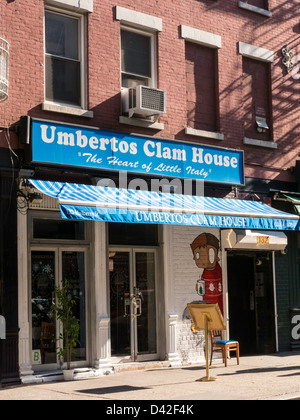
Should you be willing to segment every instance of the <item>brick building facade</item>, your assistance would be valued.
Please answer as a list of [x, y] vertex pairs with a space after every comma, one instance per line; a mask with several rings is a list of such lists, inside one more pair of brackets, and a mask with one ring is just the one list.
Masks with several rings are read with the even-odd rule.
[[[67, 263], [84, 271], [86, 278], [92, 278], [85, 285], [85, 305], [79, 311], [87, 311], [84, 321], [87, 325], [76, 366], [91, 366], [97, 370], [120, 362], [124, 339], [117, 332], [120, 313], [113, 318], [113, 274], [126, 265], [129, 277], [135, 277], [128, 287], [137, 287], [136, 271], [139, 258], [147, 258], [148, 270], [154, 257], [156, 274], [156, 327], [147, 329], [149, 347], [140, 353], [135, 347], [147, 338], [141, 332], [129, 334], [127, 359], [148, 360], [152, 358], [176, 363], [198, 361], [203, 359], [203, 337], [191, 333], [189, 320], [183, 316], [187, 302], [199, 299], [194, 286], [200, 276], [189, 247], [196, 236], [209, 231], [220, 241], [220, 263], [223, 269], [225, 318], [229, 331], [239, 334], [239, 326], [227, 323], [234, 304], [229, 292], [237, 285], [227, 280], [240, 255], [236, 248], [227, 253], [221, 227], [155, 226], [156, 232], [140, 231], [150, 239], [135, 238], [130, 228], [124, 228], [123, 241], [115, 235], [113, 225], [104, 222], [86, 223], [84, 240], [74, 234], [70, 243], [66, 237], [52, 237], [39, 220], [60, 221], [58, 201], [44, 195], [40, 205], [30, 201], [23, 178], [91, 185], [104, 176], [117, 181], [119, 171], [127, 166], [111, 166], [112, 171], [95, 167], [36, 161], [29, 158], [34, 139], [30, 121], [20, 118], [28, 115], [32, 120], [100, 130], [149, 139], [148, 154], [154, 153], [156, 142], [165, 139], [185, 145], [207, 146], [213, 149], [243, 151], [244, 182], [212, 182], [202, 179], [206, 196], [222, 199], [245, 200], [267, 203], [290, 214], [299, 212], [299, 162], [300, 28], [296, 0], [255, 0], [243, 1], [185, 0], [180, 3], [149, 1], [47, 0], [1, 0], [3, 18], [0, 36], [9, 42], [9, 98], [0, 104], [1, 231], [0, 236], [0, 314], [6, 317], [7, 339], [0, 342], [0, 377], [4, 383], [32, 377], [41, 369], [58, 367], [58, 362], [41, 347], [39, 317], [50, 322], [49, 314], [33, 307], [31, 301], [41, 299], [41, 288], [33, 292], [33, 275], [41, 259], [53, 268], [56, 283]], [[300, 240], [297, 228], [285, 235], [288, 239], [288, 253], [284, 255], [271, 246], [256, 253], [248, 247], [243, 252], [249, 266], [261, 260], [272, 289], [268, 297], [274, 330], [273, 337], [265, 338], [254, 331], [257, 346], [251, 347], [245, 342], [245, 353], [279, 351], [297, 347], [299, 338], [296, 332], [291, 339], [291, 313], [296, 315], [300, 306], [299, 259]], [[128, 88], [140, 85], [165, 92], [166, 111], [148, 117], [139, 112], [131, 116], [125, 104]], [[258, 290], [253, 310], [262, 322], [268, 322], [259, 312], [259, 298], [263, 299], [268, 290]], [[152, 294], [148, 283], [144, 297], [151, 317]], [[126, 309], [126, 290], [116, 298]], [[90, 144], [100, 160], [98, 139]], [[38, 363], [32, 363], [32, 353], [38, 349]], [[61, 137], [61, 143], [72, 145], [70, 137]], [[149, 345], [155, 333], [157, 338], [155, 350]], [[136, 172], [148, 183], [149, 177]], [[290, 49], [293, 56], [285, 57]], [[48, 140], [53, 132], [47, 131]], [[139, 268], [146, 262], [141, 259]], [[136, 174], [132, 171], [129, 180]]]

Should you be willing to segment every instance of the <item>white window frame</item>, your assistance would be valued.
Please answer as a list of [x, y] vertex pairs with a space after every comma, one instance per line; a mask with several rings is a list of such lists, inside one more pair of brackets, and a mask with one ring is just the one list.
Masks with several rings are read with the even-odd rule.
[[56, 101], [46, 100], [46, 54], [45, 21], [45, 15], [44, 18], [44, 63], [45, 73], [44, 71], [45, 89], [44, 94], [45, 100], [43, 104], [43, 110], [65, 113], [82, 116], [93, 117], [92, 113], [86, 110], [87, 102], [87, 91], [86, 68], [87, 64], [86, 49], [86, 26], [85, 15], [49, 6], [45, 6], [45, 14], [48, 12], [56, 13], [62, 15], [77, 18], [79, 23], [78, 28], [79, 34], [79, 43], [78, 48], [79, 52], [80, 72], [80, 84], [81, 102], [78, 106]]
[[[156, 37], [154, 33], [149, 32], [134, 28], [130, 26], [125, 25], [121, 25], [120, 30], [120, 39], [122, 30], [124, 30], [130, 32], [136, 33], [149, 37], [150, 39], [151, 51], [150, 49], [151, 59], [151, 76], [149, 79], [149, 87], [156, 88], [157, 86], [157, 70], [156, 47]], [[122, 74], [130, 74], [135, 75], [135, 74], [133, 73], [122, 72], [122, 58], [120, 53], [120, 77], [121, 89], [122, 87]], [[136, 74], [137, 77], [143, 77], [140, 75]]]

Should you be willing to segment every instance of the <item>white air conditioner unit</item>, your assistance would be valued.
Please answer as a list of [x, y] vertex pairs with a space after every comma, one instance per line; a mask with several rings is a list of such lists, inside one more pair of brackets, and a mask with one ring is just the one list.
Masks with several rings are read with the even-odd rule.
[[128, 114], [129, 118], [133, 117], [133, 115], [145, 117], [146, 116], [155, 116], [158, 118], [159, 115], [166, 113], [166, 91], [153, 88], [141, 85], [137, 86], [123, 89], [122, 91], [123, 101], [123, 111]]

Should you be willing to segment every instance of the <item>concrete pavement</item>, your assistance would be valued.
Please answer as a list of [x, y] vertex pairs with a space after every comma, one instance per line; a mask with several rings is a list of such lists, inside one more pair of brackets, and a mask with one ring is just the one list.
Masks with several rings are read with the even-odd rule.
[[[153, 368], [145, 363], [144, 370], [128, 371], [119, 371], [113, 374], [84, 380], [75, 380], [71, 382], [49, 382], [40, 384], [24, 385], [0, 389], [0, 400], [96, 400], [105, 402], [105, 406], [116, 410], [115, 401], [126, 403], [134, 400], [137, 405], [143, 402], [164, 401], [175, 405], [177, 400], [185, 403], [203, 400], [279, 400], [300, 399], [300, 352], [290, 352], [263, 356], [241, 357], [240, 363], [238, 367], [234, 357], [228, 361], [227, 369], [219, 360], [213, 361], [213, 365], [210, 369], [210, 376], [218, 378], [213, 382], [198, 382], [197, 379], [204, 377], [206, 373], [205, 364], [194, 366]], [[194, 409], [197, 405], [195, 402]]]

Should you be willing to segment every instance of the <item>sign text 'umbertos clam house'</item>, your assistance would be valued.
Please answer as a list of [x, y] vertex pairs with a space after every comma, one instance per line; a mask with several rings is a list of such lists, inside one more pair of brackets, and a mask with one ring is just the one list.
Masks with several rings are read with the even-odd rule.
[[205, 181], [240, 185], [244, 184], [243, 151], [169, 140], [99, 130], [94, 128], [90, 128], [38, 120], [32, 120], [31, 154], [31, 162], [36, 163], [91, 168], [95, 170], [113, 170], [158, 176], [195, 179]]

